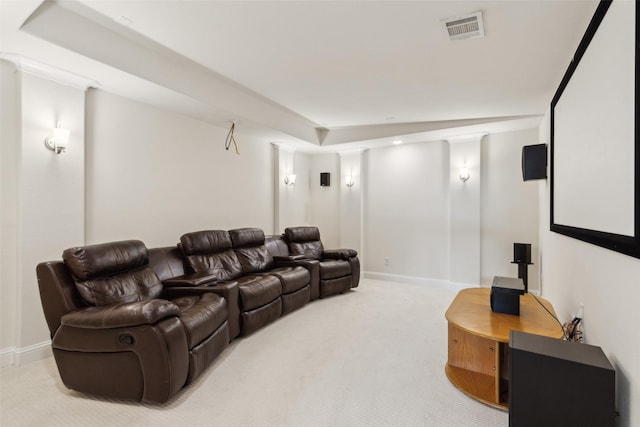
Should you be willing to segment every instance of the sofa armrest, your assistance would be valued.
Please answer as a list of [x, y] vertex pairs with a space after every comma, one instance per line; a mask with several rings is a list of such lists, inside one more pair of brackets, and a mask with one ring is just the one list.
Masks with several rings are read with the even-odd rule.
[[238, 282], [234, 281], [229, 281], [215, 282], [216, 281], [199, 286], [188, 285], [183, 287], [177, 286], [164, 287], [163, 298], [172, 299], [190, 295], [195, 295], [205, 293], [214, 293], [223, 297], [227, 302], [229, 314], [228, 320], [229, 324], [229, 328], [230, 340], [238, 336], [240, 332], [240, 318], [239, 297]]
[[204, 272], [194, 273], [178, 276], [162, 281], [164, 287], [194, 287], [206, 285], [212, 285], [219, 281], [217, 276]]
[[325, 250], [322, 254], [322, 258], [329, 259], [339, 259], [348, 260], [353, 257], [357, 256], [357, 252], [352, 249], [333, 249], [331, 250]]
[[123, 303], [105, 306], [96, 306], [88, 307], [68, 313], [62, 316], [61, 320], [61, 324], [78, 328], [95, 329], [105, 329], [138, 326], [141, 325], [152, 325], [166, 318], [180, 315], [180, 310], [178, 306], [172, 302], [160, 299], [154, 299], [129, 303]]
[[291, 255], [289, 256], [273, 256], [274, 261], [277, 263], [278, 262], [291, 261], [304, 260], [308, 258], [304, 255]]

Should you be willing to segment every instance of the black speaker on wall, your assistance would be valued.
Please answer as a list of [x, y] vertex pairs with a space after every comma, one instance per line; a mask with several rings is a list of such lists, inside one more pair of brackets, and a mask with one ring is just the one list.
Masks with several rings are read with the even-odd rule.
[[323, 186], [330, 186], [330, 173], [324, 172], [325, 173], [320, 173], [320, 185]]
[[615, 423], [615, 371], [600, 347], [520, 332], [511, 330], [508, 357], [509, 374], [508, 399], [510, 427], [533, 427], [548, 426], [581, 427], [586, 426], [613, 427]]
[[523, 146], [522, 151], [522, 173], [524, 181], [542, 179], [547, 179], [547, 144], [538, 144], [536, 145]]

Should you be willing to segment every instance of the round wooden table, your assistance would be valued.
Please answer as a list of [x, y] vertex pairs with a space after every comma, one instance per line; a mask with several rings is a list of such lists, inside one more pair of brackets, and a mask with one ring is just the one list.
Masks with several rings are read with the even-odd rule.
[[[484, 403], [503, 410], [508, 410], [508, 347], [510, 331], [515, 330], [556, 338], [563, 338], [563, 332], [560, 324], [554, 318], [555, 312], [551, 304], [543, 298], [538, 298], [539, 302], [530, 293], [520, 296], [520, 316], [492, 312], [490, 305], [490, 288], [471, 288], [460, 291], [447, 310], [445, 315], [448, 322], [448, 359], [445, 369], [448, 378], [455, 386], [468, 395]], [[544, 310], [541, 303], [550, 311]]]

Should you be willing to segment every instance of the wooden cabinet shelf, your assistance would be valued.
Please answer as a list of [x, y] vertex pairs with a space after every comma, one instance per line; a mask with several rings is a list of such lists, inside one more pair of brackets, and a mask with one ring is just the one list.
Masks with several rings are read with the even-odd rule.
[[[516, 330], [558, 338], [563, 336], [561, 328], [554, 318], [536, 301], [532, 295], [526, 294], [521, 297], [520, 316], [491, 312], [489, 300], [490, 289], [484, 288], [473, 288], [460, 291], [446, 312], [448, 323], [448, 359], [445, 371], [449, 379], [455, 386], [468, 395], [484, 403], [503, 410], [508, 410], [508, 353], [509, 331]], [[540, 301], [553, 314], [553, 308], [549, 302], [540, 297]]]

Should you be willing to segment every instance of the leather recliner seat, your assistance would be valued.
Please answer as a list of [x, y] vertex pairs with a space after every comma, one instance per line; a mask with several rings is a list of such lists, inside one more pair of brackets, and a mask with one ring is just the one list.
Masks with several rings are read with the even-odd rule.
[[318, 227], [290, 227], [285, 229], [285, 236], [291, 256], [301, 255], [311, 260], [317, 260], [319, 264], [319, 296], [323, 297], [344, 292], [359, 285], [360, 266], [356, 251], [352, 249], [342, 249], [324, 250]]
[[354, 250], [325, 251], [322, 247], [318, 231], [312, 227], [296, 227], [281, 235], [265, 236], [261, 229], [247, 228], [228, 231], [207, 231], [184, 234], [177, 246], [147, 249], [141, 241], [126, 241], [72, 248], [64, 251], [63, 261], [41, 262], [37, 267], [38, 283], [45, 317], [51, 334], [53, 351], [62, 381], [70, 389], [106, 397], [162, 403], [200, 375], [235, 337], [248, 334], [319, 297], [341, 292], [359, 284], [359, 261]]
[[311, 280], [308, 271], [302, 267], [286, 267], [278, 268], [271, 273], [274, 266], [273, 258], [264, 245], [264, 232], [259, 229], [239, 229], [228, 232], [223, 230], [209, 230], [186, 233], [180, 239], [180, 246], [184, 254], [187, 270], [190, 273], [207, 275], [213, 281], [233, 281], [237, 283], [238, 291], [238, 303], [240, 315], [240, 335], [247, 335], [275, 320], [283, 314], [293, 310], [308, 302], [308, 286]]
[[234, 248], [239, 259], [244, 275], [276, 276], [281, 283], [282, 315], [286, 314], [305, 305], [310, 299], [310, 285], [311, 277], [309, 272], [306, 268], [296, 265], [276, 267], [273, 257], [265, 245], [265, 236], [263, 230], [256, 228], [242, 228], [228, 231]]
[[52, 338], [53, 353], [63, 382], [68, 388], [101, 396], [164, 403], [181, 388], [195, 379], [229, 343], [227, 300], [213, 293], [186, 295], [171, 300], [163, 299], [163, 285], [149, 264], [147, 247], [140, 241], [124, 241], [66, 249], [63, 254], [63, 262], [56, 261], [40, 263], [36, 269], [43, 308]]

